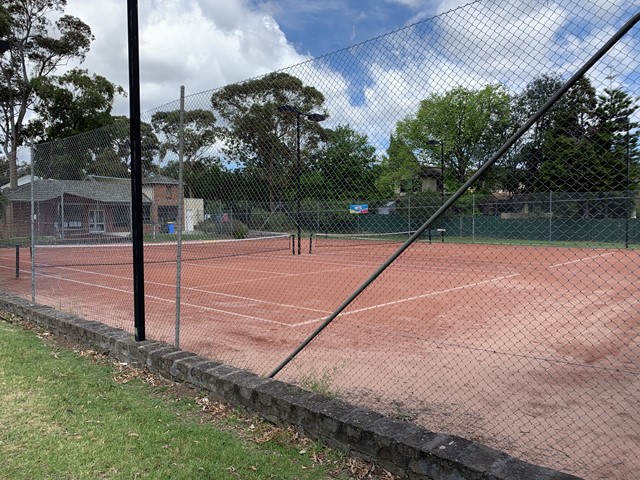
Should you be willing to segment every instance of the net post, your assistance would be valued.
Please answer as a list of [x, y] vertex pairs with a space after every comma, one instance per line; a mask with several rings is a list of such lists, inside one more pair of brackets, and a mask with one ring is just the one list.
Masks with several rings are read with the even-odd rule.
[[19, 278], [19, 272], [20, 252], [20, 244], [15, 244], [15, 278]]
[[291, 234], [290, 237], [292, 251], [292, 255], [295, 255], [295, 234]]
[[310, 233], [309, 238], [309, 254], [312, 254], [313, 235], [313, 233]]

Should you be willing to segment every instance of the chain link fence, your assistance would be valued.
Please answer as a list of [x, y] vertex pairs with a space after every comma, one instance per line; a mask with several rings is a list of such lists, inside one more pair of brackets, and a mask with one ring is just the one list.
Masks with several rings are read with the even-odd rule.
[[[268, 75], [187, 97], [144, 114], [142, 130], [146, 335], [220, 361], [283, 380], [440, 431], [465, 436], [529, 461], [590, 478], [634, 478], [640, 469], [640, 258], [638, 122], [638, 28], [629, 30], [465, 191], [460, 189], [638, 10], [629, 2], [481, 2], [474, 2], [375, 39]], [[112, 126], [57, 142], [37, 144], [21, 151], [23, 185], [2, 191], [2, 290], [124, 329], [133, 330], [129, 120], [119, 119]], [[411, 236], [415, 241], [369, 284], [365, 283]]]

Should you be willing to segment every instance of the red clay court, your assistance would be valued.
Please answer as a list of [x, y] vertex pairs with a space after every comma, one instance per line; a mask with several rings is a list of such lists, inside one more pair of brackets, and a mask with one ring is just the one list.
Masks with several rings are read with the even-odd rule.
[[[618, 424], [598, 425], [594, 411], [604, 405], [627, 405], [632, 413], [640, 400], [637, 366], [640, 362], [640, 279], [638, 250], [433, 243], [415, 243], [277, 377], [298, 383], [304, 372], [330, 372], [331, 387], [347, 399], [393, 415], [393, 400], [404, 389], [402, 409], [410, 412], [413, 420], [432, 429], [473, 438], [533, 462], [578, 472], [589, 478], [613, 478], [625, 473], [624, 466], [610, 466], [607, 459], [588, 455], [595, 447], [616, 444], [616, 455], [637, 458], [640, 454], [640, 419], [629, 419], [621, 410]], [[264, 375], [273, 369], [330, 314], [397, 248], [397, 244], [335, 246], [318, 239], [310, 256], [305, 242], [302, 255], [292, 255], [290, 237], [264, 240], [253, 252], [240, 242], [184, 242], [182, 260], [180, 347]], [[130, 245], [91, 245], [36, 249], [36, 302], [133, 331], [133, 293]], [[175, 253], [175, 245], [149, 245], [145, 250], [146, 336], [171, 343], [175, 342], [176, 261], [163, 261]], [[20, 279], [14, 278], [15, 251], [0, 248], [1, 290], [31, 298], [29, 249], [22, 249]], [[567, 440], [553, 451], [543, 448], [551, 431]], [[620, 442], [620, 435], [628, 430], [631, 421], [636, 440]]]

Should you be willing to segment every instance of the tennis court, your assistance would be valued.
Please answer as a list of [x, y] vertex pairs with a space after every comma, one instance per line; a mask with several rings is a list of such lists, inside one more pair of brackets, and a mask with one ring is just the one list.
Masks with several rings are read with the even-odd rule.
[[[439, 329], [427, 332], [432, 336], [442, 328], [448, 331], [461, 327], [465, 336], [469, 333], [469, 323], [489, 330], [500, 317], [518, 314], [518, 305], [525, 304], [533, 317], [532, 305], [539, 305], [543, 317], [565, 323], [572, 317], [580, 325], [597, 315], [598, 304], [619, 305], [620, 317], [638, 318], [638, 285], [633, 256], [614, 250], [454, 244], [422, 242], [413, 246], [346, 310], [337, 323], [385, 323], [388, 318], [400, 330], [426, 332], [420, 327], [438, 320]], [[263, 374], [270, 367], [263, 354], [278, 358], [293, 348], [357, 288], [397, 246], [396, 240], [364, 243], [349, 239], [334, 240], [319, 238], [314, 240], [313, 254], [292, 255], [289, 235], [236, 242], [185, 242], [183, 246], [181, 280], [182, 329], [194, 330], [198, 351], [217, 357], [221, 332], [241, 335], [240, 344], [251, 338], [271, 347], [266, 351], [256, 353], [256, 361], [244, 365]], [[60, 246], [36, 249], [37, 298], [39, 302], [95, 315], [108, 310], [103, 321], [131, 330], [132, 295], [131, 250], [129, 245]], [[152, 337], [172, 342], [175, 322], [176, 276], [175, 244], [145, 246], [145, 270], [147, 314], [147, 328]], [[13, 249], [2, 249], [3, 288], [23, 296], [30, 294], [30, 261], [27, 248], [22, 250], [20, 280], [9, 275], [15, 268], [15, 255]], [[597, 292], [601, 300], [565, 315], [586, 292]], [[215, 328], [215, 341], [204, 334]], [[408, 277], [421, 278], [420, 282], [410, 281]], [[525, 328], [535, 328], [535, 321]]]
[[[469, 245], [424, 241], [412, 246], [330, 325], [278, 378], [294, 382], [304, 370], [330, 376], [331, 388], [344, 398], [393, 415], [398, 408], [410, 412], [413, 420], [430, 428], [473, 438], [531, 461], [564, 468], [573, 462], [591, 462], [587, 468], [606, 478], [610, 462], [606, 457], [588, 458], [592, 446], [616, 441], [630, 421], [621, 409], [618, 423], [598, 424], [597, 409], [612, 402], [631, 407], [640, 396], [637, 371], [640, 324], [640, 286], [637, 251], [495, 245]], [[395, 237], [374, 241], [318, 238], [299, 255], [293, 255], [289, 235], [246, 242], [184, 242], [180, 299], [180, 348], [266, 375], [350, 295], [399, 244]], [[36, 249], [37, 302], [132, 331], [133, 325], [132, 271], [129, 245], [91, 245]], [[176, 278], [175, 245], [145, 246], [146, 336], [171, 343], [175, 342]], [[31, 285], [28, 249], [22, 249], [20, 279], [13, 278], [16, 252], [7, 248], [0, 250], [0, 267], [3, 271], [0, 289], [29, 298]], [[551, 430], [568, 441], [555, 451], [543, 448]], [[628, 456], [640, 455], [640, 445], [632, 441], [620, 446]], [[405, 388], [401, 408], [393, 403], [398, 388]], [[611, 390], [612, 376], [620, 388]], [[585, 465], [572, 465], [579, 472]]]

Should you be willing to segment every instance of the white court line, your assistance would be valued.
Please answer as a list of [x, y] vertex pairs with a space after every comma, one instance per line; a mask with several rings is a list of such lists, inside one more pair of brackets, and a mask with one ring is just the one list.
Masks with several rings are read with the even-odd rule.
[[[460, 290], [470, 288], [495, 282], [502, 280], [520, 276], [521, 272], [513, 274], [473, 283], [451, 288], [423, 294], [417, 296], [409, 297], [402, 299], [362, 308], [346, 312], [340, 314], [345, 316], [366, 311], [377, 309], [406, 302], [429, 297]], [[301, 326], [321, 321], [325, 319], [325, 317], [315, 319], [297, 323], [291, 326]]]
[[337, 269], [314, 271], [316, 272], [289, 273], [287, 274], [278, 275], [270, 277], [264, 277], [256, 279], [239, 280], [231, 282], [202, 285], [199, 288], [208, 287], [224, 286], [244, 283], [282, 278], [291, 277], [310, 275], [315, 275], [324, 273], [328, 273], [339, 272], [357, 268], [359, 268], [355, 266], [351, 267], [348, 267]]
[[[187, 306], [191, 307], [240, 317], [288, 327], [292, 327], [293, 325], [286, 323], [253, 316], [236, 313], [204, 306], [192, 304], [185, 302], [181, 302], [181, 306]], [[90, 286], [132, 295], [133, 291], [113, 287], [103, 286], [81, 281], [68, 279], [46, 274], [39, 274], [37, 276], [51, 278], [81, 285]], [[168, 299], [151, 295], [145, 294], [145, 298], [167, 303], [175, 304], [175, 299]]]
[[[389, 302], [362, 308], [344, 313], [341, 315], [349, 315], [365, 311], [381, 308], [414, 300], [451, 292], [473, 287], [521, 275], [519, 273], [488, 280], [477, 282], [439, 291], [432, 292]], [[186, 303], [181, 304], [221, 313], [226, 313], [252, 319], [290, 327], [297, 327], [319, 322], [327, 317], [322, 317], [292, 324], [285, 323], [267, 319], [245, 315], [235, 313], [203, 306]], [[187, 288], [190, 290], [210, 294], [230, 297], [250, 301], [254, 301], [279, 306], [309, 310], [329, 314], [332, 312], [291, 305], [281, 304], [228, 294], [224, 294], [206, 291], [194, 288]], [[43, 274], [42, 276], [46, 276], [80, 284], [89, 285], [121, 292], [130, 293], [130, 291], [92, 284]], [[148, 295], [144, 296], [162, 301], [173, 303], [174, 301]], [[156, 282], [149, 282], [158, 286], [174, 287], [174, 285], [163, 284]], [[68, 270], [76, 271], [84, 273], [94, 273], [80, 270], [63, 267]], [[107, 274], [100, 274], [102, 275], [115, 276]], [[293, 276], [299, 274], [287, 274]], [[126, 278], [114, 276], [116, 278]]]
[[[329, 311], [295, 305], [279, 303], [266, 300], [255, 299], [255, 298], [217, 292], [213, 292], [208, 290], [203, 290], [202, 287], [182, 287], [186, 290], [194, 292], [203, 293], [210, 295], [232, 298], [257, 303], [261, 303], [269, 305], [304, 310], [323, 313], [331, 313]], [[175, 285], [156, 284], [159, 285], [175, 288]], [[276, 279], [281, 277], [272, 277]]]
[[[345, 316], [366, 311], [381, 308], [414, 300], [451, 292], [477, 286], [502, 280], [522, 275], [520, 273], [516, 273], [510, 275], [498, 277], [493, 279], [483, 281], [452, 288], [428, 293], [416, 296], [385, 303], [350, 311], [340, 314]], [[546, 268], [556, 268], [562, 266], [573, 264], [607, 256], [613, 255], [615, 252], [608, 252], [610, 253], [600, 254], [575, 260], [552, 265]], [[300, 326], [318, 322], [324, 320], [324, 317], [293, 324], [293, 326]]]
[[[261, 303], [269, 305], [304, 310], [319, 313], [324, 313], [329, 314], [331, 311], [275, 302], [248, 297], [218, 292], [214, 292], [207, 290], [203, 290], [207, 285], [197, 287], [182, 287], [183, 290], [243, 300], [257, 303]], [[130, 280], [130, 277], [125, 277], [109, 274], [89, 271], [67, 267], [56, 267], [61, 269], [81, 273], [104, 276], [124, 280]], [[270, 280], [278, 278], [283, 278], [289, 276], [296, 276], [320, 273], [326, 272], [308, 272], [310, 273], [292, 274], [287, 274], [273, 277], [235, 282], [230, 282], [223, 284], [216, 284], [210, 286], [216, 286], [260, 280]], [[164, 287], [175, 288], [175, 284], [168, 284], [144, 280], [147, 284]], [[66, 280], [62, 277], [52, 276], [48, 278], [56, 278]], [[96, 285], [87, 282], [86, 285]], [[45, 273], [41, 276], [48, 276]], [[103, 287], [106, 288], [114, 288], [112, 287]]]
[[210, 269], [221, 269], [230, 270], [228, 269], [246, 272], [257, 273], [264, 273], [269, 274], [278, 273], [270, 270], [262, 270], [243, 268], [231, 267], [222, 265], [218, 265], [196, 264], [191, 261], [183, 262], [183, 265], [188, 265], [192, 267], [196, 267]]
[[608, 252], [610, 253], [601, 254], [570, 261], [565, 262], [557, 264], [551, 265], [547, 268], [556, 268], [567, 265], [574, 264], [598, 258], [602, 258], [608, 256], [614, 255], [614, 252]]
[[[430, 257], [426, 260], [431, 260], [434, 264], [428, 264], [421, 262], [417, 265], [417, 260], [413, 260], [411, 264], [403, 263], [400, 259], [398, 264], [394, 264], [388, 268], [405, 273], [432, 274], [436, 269], [438, 274], [443, 272], [450, 273], [468, 272], [471, 270], [458, 267], [459, 268], [444, 267], [447, 261], [451, 259], [457, 260], [459, 259], [442, 257], [438, 258]], [[371, 272], [375, 271], [386, 258], [380, 258], [379, 261], [369, 260], [356, 263], [344, 261], [316, 260], [307, 257], [302, 261], [313, 264], [318, 263], [326, 265], [334, 265], [349, 266], [355, 268], [371, 268]], [[496, 273], [495, 269], [491, 270], [485, 270], [473, 269], [473, 273], [489, 274]], [[316, 258], [328, 258], [317, 255]], [[510, 267], [513, 265], [506, 265]]]
[[[466, 289], [518, 276], [522, 273], [516, 273], [491, 279], [433, 292], [371, 306], [343, 313], [340, 315], [348, 315], [376, 309], [451, 292]], [[184, 305], [205, 310], [226, 314], [293, 328], [319, 322], [325, 319], [325, 317], [318, 318], [292, 324], [227, 311], [204, 306], [187, 303], [181, 303]], [[311, 310], [329, 314], [330, 312], [291, 305], [282, 304], [226, 294], [211, 292], [193, 288], [187, 288], [189, 290], [252, 301], [287, 307]], [[39, 276], [52, 278], [73, 283], [96, 287], [128, 294], [132, 294], [132, 291], [73, 280], [45, 274], [39, 274]], [[614, 251], [607, 253], [552, 265], [546, 268], [555, 268], [566, 265], [573, 264], [597, 258], [613, 255]], [[107, 276], [122, 279], [128, 279], [128, 277], [121, 277], [108, 274], [98, 273], [64, 267], [59, 267], [68, 270]], [[174, 299], [167, 299], [150, 295], [144, 295], [148, 298], [163, 302], [174, 303]], [[288, 274], [284, 276], [306, 275], [310, 273], [315, 274], [321, 272], [309, 272], [298, 274]], [[174, 285], [163, 284], [156, 282], [148, 282], [160, 286], [174, 287]], [[351, 269], [361, 267], [363, 265], [350, 265]], [[2, 268], [13, 270], [13, 268], [0, 266]]]

